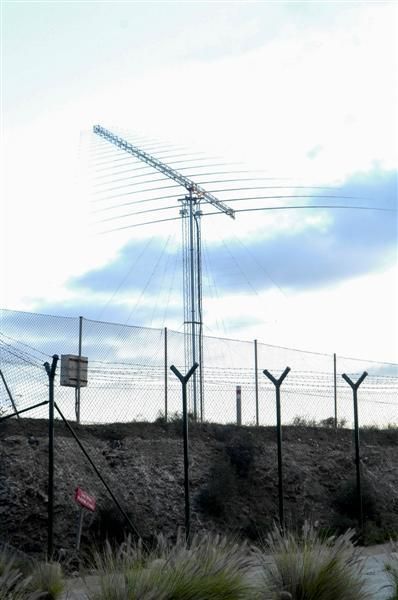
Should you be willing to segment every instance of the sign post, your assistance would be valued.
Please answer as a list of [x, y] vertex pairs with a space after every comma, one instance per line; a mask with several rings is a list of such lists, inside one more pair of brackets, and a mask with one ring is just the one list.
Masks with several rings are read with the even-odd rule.
[[86, 492], [79, 487], [77, 487], [75, 491], [75, 501], [80, 507], [78, 526], [76, 542], [76, 550], [79, 551], [80, 547], [81, 538], [83, 523], [84, 513], [84, 509], [94, 513], [96, 506], [96, 502], [95, 498], [91, 496]]

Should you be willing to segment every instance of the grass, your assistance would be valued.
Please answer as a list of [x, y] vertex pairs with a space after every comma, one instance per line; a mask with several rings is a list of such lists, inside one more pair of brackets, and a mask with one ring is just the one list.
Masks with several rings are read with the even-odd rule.
[[[181, 537], [173, 546], [159, 537], [157, 547], [147, 552], [140, 543], [134, 544], [129, 540], [117, 549], [113, 549], [108, 545], [105, 553], [97, 553], [95, 563], [100, 576], [99, 590], [89, 593], [89, 600], [289, 600], [370, 600], [371, 595], [367, 592], [358, 550], [352, 542], [353, 532], [349, 531], [337, 537], [326, 537], [319, 535], [313, 527], [306, 525], [300, 534], [289, 532], [281, 533], [276, 527], [258, 548], [230, 541], [223, 537], [207, 535], [195, 537], [189, 547]], [[396, 595], [389, 600], [398, 600]], [[394, 573], [398, 577], [398, 568]]]
[[[289, 532], [282, 534], [277, 528], [264, 540], [259, 558], [264, 600], [268, 600], [285, 597], [294, 600], [364, 600], [371, 597], [365, 590], [365, 581], [359, 561], [358, 552], [352, 542], [353, 532], [349, 531], [341, 536], [326, 538], [320, 536], [313, 527], [306, 524], [300, 536]], [[266, 554], [271, 554], [273, 558], [272, 562], [265, 559]]]
[[100, 572], [100, 589], [88, 595], [91, 600], [175, 600], [242, 600], [250, 598], [255, 600], [257, 593], [248, 575], [253, 562], [248, 546], [232, 542], [219, 536], [206, 535], [194, 537], [189, 547], [181, 536], [174, 545], [167, 544], [164, 539], [158, 537], [158, 545], [152, 550], [146, 553], [142, 547], [133, 544], [129, 541], [117, 550], [112, 550], [109, 545], [104, 555], [97, 554], [95, 562]]
[[[93, 564], [97, 582], [94, 590], [87, 582], [87, 596], [91, 600], [367, 600], [372, 596], [367, 592], [358, 550], [353, 543], [353, 530], [334, 538], [323, 536], [307, 523], [300, 534], [289, 531], [282, 533], [276, 526], [257, 548], [212, 534], [196, 535], [188, 545], [182, 536], [178, 536], [176, 543], [171, 543], [159, 536], [153, 548], [148, 549], [142, 541], [133, 541], [130, 537], [121, 545], [113, 548], [108, 542], [103, 550], [94, 553]], [[58, 600], [64, 588], [61, 568], [58, 563], [30, 563], [22, 568], [14, 556], [4, 551], [0, 556], [0, 600]], [[391, 578], [393, 593], [388, 600], [398, 600], [398, 559], [393, 559], [386, 569]]]
[[57, 600], [61, 595], [64, 589], [64, 581], [61, 566], [57, 563], [25, 561], [17, 557], [8, 549], [2, 549], [0, 552], [0, 600]]

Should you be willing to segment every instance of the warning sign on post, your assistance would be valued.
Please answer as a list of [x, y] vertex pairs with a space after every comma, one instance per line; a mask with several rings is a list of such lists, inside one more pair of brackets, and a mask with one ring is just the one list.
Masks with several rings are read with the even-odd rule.
[[75, 491], [75, 501], [82, 507], [92, 512], [94, 512], [96, 507], [96, 502], [95, 498], [89, 495], [89, 494], [79, 487], [77, 487]]

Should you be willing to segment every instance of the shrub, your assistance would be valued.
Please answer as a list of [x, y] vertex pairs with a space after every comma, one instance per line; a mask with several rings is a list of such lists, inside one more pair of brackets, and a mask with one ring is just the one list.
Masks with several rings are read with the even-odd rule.
[[[367, 592], [359, 556], [352, 542], [353, 532], [348, 532], [339, 537], [323, 538], [319, 536], [314, 528], [306, 524], [301, 535], [295, 535], [290, 532], [282, 533], [275, 527], [273, 531], [266, 539], [262, 547], [263, 552], [259, 557], [262, 581], [264, 588], [263, 599], [288, 597], [288, 593], [293, 600], [364, 600], [371, 597]], [[273, 554], [273, 560], [269, 561], [269, 553]]]
[[215, 517], [220, 517], [225, 514], [226, 502], [235, 492], [235, 480], [234, 473], [229, 462], [224, 455], [213, 465], [210, 472], [208, 485], [199, 492], [196, 499], [199, 509], [210, 516]]
[[217, 536], [206, 535], [202, 537], [195, 536], [188, 547], [180, 536], [173, 547], [160, 537], [156, 549], [145, 554], [129, 541], [122, 550], [112, 551], [108, 545], [108, 553], [106, 557], [100, 557], [100, 589], [96, 592], [89, 592], [89, 599], [94, 600], [126, 600], [138, 598], [144, 600], [240, 600], [249, 599], [256, 600], [256, 592], [248, 577], [251, 560], [247, 547]]
[[96, 543], [101, 543], [107, 540], [119, 544], [125, 539], [128, 532], [128, 527], [124, 518], [113, 503], [105, 503], [95, 511], [93, 520], [89, 527], [89, 533]]
[[23, 561], [14, 554], [5, 549], [0, 552], [0, 600], [34, 600], [38, 599], [49, 600], [57, 600], [61, 595], [64, 589], [64, 581], [61, 566], [57, 563], [35, 563], [29, 560]]
[[237, 475], [242, 478], [247, 478], [254, 461], [254, 447], [250, 439], [244, 441], [238, 440], [234, 443], [227, 445], [226, 452], [230, 460], [231, 465], [235, 468]]
[[295, 416], [292, 421], [292, 425], [298, 427], [315, 427], [318, 425], [317, 424], [316, 420], [301, 416]]
[[32, 593], [36, 592], [40, 592], [40, 597], [44, 600], [57, 600], [61, 595], [64, 590], [65, 586], [61, 567], [59, 563], [42, 562], [35, 565], [31, 573], [29, 582], [27, 586]]
[[[343, 516], [353, 520], [359, 518], [359, 511], [356, 480], [350, 479], [342, 484], [335, 497], [333, 503], [334, 508]], [[372, 485], [366, 479], [362, 479], [361, 483], [362, 501], [362, 506], [364, 519], [376, 521], [377, 522], [379, 514], [377, 499], [377, 495]]]

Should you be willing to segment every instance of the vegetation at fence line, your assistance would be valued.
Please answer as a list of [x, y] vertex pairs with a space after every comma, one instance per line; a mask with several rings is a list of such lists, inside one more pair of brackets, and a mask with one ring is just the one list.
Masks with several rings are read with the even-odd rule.
[[[329, 417], [318, 421], [305, 416], [298, 415], [293, 418], [292, 422], [292, 426], [296, 427], [311, 428], [319, 428], [317, 427], [325, 428], [334, 429], [336, 424], [335, 421], [335, 417]], [[337, 428], [341, 429], [345, 428], [347, 424], [347, 420], [345, 418], [337, 419]]]
[[[371, 594], [367, 592], [363, 569], [358, 550], [353, 543], [353, 532], [349, 531], [338, 537], [323, 537], [313, 526], [306, 524], [300, 533], [288, 531], [283, 533], [275, 526], [271, 533], [256, 547], [215, 535], [208, 534], [194, 537], [188, 546], [183, 536], [178, 536], [176, 544], [171, 544], [159, 535], [155, 546], [148, 551], [141, 541], [134, 542], [129, 538], [117, 548], [108, 544], [103, 552], [94, 554], [94, 567], [99, 576], [99, 587], [94, 591], [86, 588], [90, 600], [203, 600], [370, 600]], [[397, 600], [395, 595], [389, 600]]]
[[[182, 412], [176, 411], [168, 415], [166, 420], [165, 414], [160, 410], [157, 417], [154, 422], [162, 426], [173, 425], [183, 425], [183, 416]], [[199, 422], [195, 420], [194, 413], [188, 412], [187, 417], [188, 415], [188, 422], [192, 424], [196, 424]]]
[[109, 544], [104, 553], [95, 555], [95, 566], [100, 575], [99, 590], [93, 592], [88, 590], [89, 600], [133, 600], [137, 598], [144, 600], [240, 600], [259, 598], [254, 582], [250, 575], [253, 564], [252, 556], [247, 545], [228, 540], [227, 538], [208, 534], [204, 536], [195, 536], [188, 546], [181, 535], [173, 546], [160, 536], [154, 549], [147, 552], [139, 542], [134, 544], [130, 539], [115, 550]]
[[[262, 598], [267, 599], [289, 597], [293, 600], [364, 600], [372, 596], [365, 591], [366, 586], [359, 555], [358, 550], [353, 543], [353, 531], [348, 531], [339, 537], [322, 537], [312, 525], [305, 524], [301, 533], [297, 534], [290, 532], [282, 533], [276, 526], [263, 542], [258, 553], [258, 560], [261, 567], [260, 580], [263, 590]], [[270, 553], [274, 560], [269, 560]]]
[[57, 600], [61, 595], [65, 588], [65, 584], [61, 566], [55, 562], [23, 560], [7, 549], [3, 549], [0, 553], [0, 600], [38, 600], [39, 598], [45, 600]]

